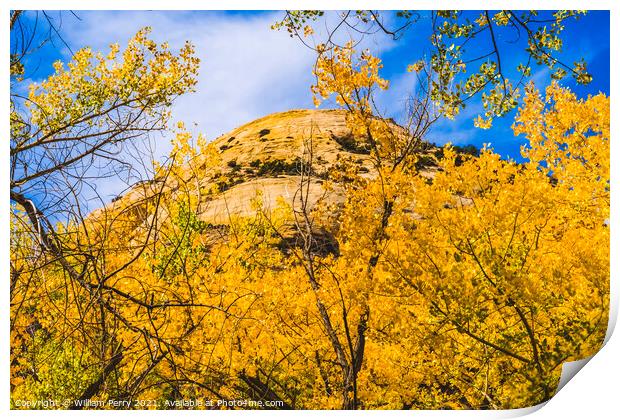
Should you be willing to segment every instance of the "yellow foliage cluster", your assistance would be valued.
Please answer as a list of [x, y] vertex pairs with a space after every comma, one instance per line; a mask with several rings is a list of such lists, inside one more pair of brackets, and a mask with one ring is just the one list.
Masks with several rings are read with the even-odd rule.
[[105, 124], [105, 120], [94, 118], [101, 109], [111, 105], [118, 109], [122, 109], [123, 105], [138, 102], [143, 105], [147, 103], [153, 105], [146, 111], [153, 113], [160, 110], [157, 105], [165, 105], [174, 97], [193, 89], [197, 81], [195, 77], [200, 60], [194, 56], [194, 47], [187, 42], [178, 55], [170, 51], [167, 44], [158, 45], [147, 37], [150, 31], [148, 27], [139, 31], [121, 54], [118, 44], [111, 44], [109, 54], [94, 53], [90, 48], [79, 49], [65, 68], [61, 60], [54, 63], [55, 73], [39, 84], [31, 84], [27, 102], [31, 115], [30, 123], [40, 128], [42, 135], [55, 132], [77, 122], [81, 119], [90, 124]]
[[[378, 176], [343, 180], [347, 198], [339, 214], [327, 214], [329, 205], [308, 209], [303, 203], [303, 177], [300, 185], [301, 207], [285, 205], [268, 212], [256, 197], [254, 218], [231, 217], [229, 226], [214, 226], [200, 220], [196, 193], [180, 174], [199, 154], [184, 126], [180, 126], [171, 167], [160, 167], [159, 176], [175, 176], [175, 193], [155, 194], [126, 208], [112, 208], [106, 216], [58, 229], [69, 262], [90, 267], [77, 282], [53, 258], [37, 259], [38, 247], [19, 208], [13, 213], [11, 255], [13, 274], [11, 310], [13, 398], [52, 398], [64, 381], [63, 394], [77, 399], [88, 381], [104, 380], [94, 396], [161, 401], [184, 398], [277, 400], [292, 408], [513, 408], [534, 405], [553, 396], [563, 362], [591, 356], [601, 345], [607, 326], [609, 278], [609, 99], [601, 94], [583, 101], [555, 83], [548, 88], [544, 99], [531, 87], [515, 122], [515, 133], [526, 135], [530, 144], [522, 149], [526, 164], [503, 160], [491, 150], [483, 150], [479, 157], [463, 157], [447, 146], [438, 162], [440, 169], [432, 179], [420, 175], [412, 149], [385, 122], [371, 115], [371, 88], [387, 86], [378, 76], [379, 60], [365, 53], [360, 67], [353, 66], [351, 46], [319, 60], [315, 96], [325, 98], [336, 92], [338, 102], [352, 111], [350, 124], [367, 133]], [[94, 76], [115, 80], [108, 88], [122, 90], [126, 82], [147, 90], [169, 79], [118, 77], [124, 68], [107, 68], [103, 58], [92, 68], [90, 51], [81, 53], [68, 74], [61, 69], [47, 83], [46, 92], [81, 86], [78, 79]], [[97, 247], [97, 261], [82, 261], [79, 249]], [[137, 39], [127, 54], [136, 56], [152, 46]], [[172, 60], [166, 53], [153, 59], [150, 71]], [[63, 353], [63, 363], [51, 363], [53, 353]], [[180, 60], [178, 73], [194, 65]], [[62, 123], [56, 99], [50, 105]], [[41, 378], [56, 385], [43, 388]], [[76, 104], [61, 107], [69, 114]]]

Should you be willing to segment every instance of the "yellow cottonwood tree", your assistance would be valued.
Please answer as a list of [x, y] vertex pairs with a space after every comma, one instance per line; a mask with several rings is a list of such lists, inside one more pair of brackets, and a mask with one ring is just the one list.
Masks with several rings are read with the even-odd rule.
[[[12, 186], [11, 291], [12, 399], [69, 398], [71, 408], [80, 408], [75, 400], [111, 398], [128, 402], [132, 408], [178, 408], [170, 402], [190, 399], [247, 400], [278, 403], [265, 408], [424, 409], [502, 409], [534, 405], [553, 396], [563, 363], [596, 353], [607, 330], [609, 284], [609, 98], [601, 94], [582, 100], [554, 82], [542, 95], [532, 86], [528, 87], [513, 130], [528, 137], [522, 152], [527, 163], [509, 162], [487, 148], [478, 156], [465, 156], [446, 146], [436, 154], [421, 140], [436, 117], [426, 97], [417, 98], [411, 110], [411, 126], [402, 128], [379, 116], [373, 104], [374, 90], [388, 87], [379, 74], [381, 62], [366, 51], [358, 57], [351, 45], [320, 57], [313, 89], [317, 102], [333, 95], [349, 112], [347, 122], [372, 163], [372, 173], [362, 175], [351, 161], [333, 168], [325, 185], [343, 190], [344, 202], [338, 209], [323, 200], [311, 207], [306, 187], [314, 176], [312, 135], [307, 139], [299, 170], [300, 187], [292, 204], [281, 201], [276, 209], [267, 209], [260, 194], [253, 198], [254, 214], [250, 217], [229, 214], [227, 225], [208, 224], [199, 215], [219, 191], [196, 181], [219, 164], [217, 150], [179, 124], [169, 161], [157, 164], [154, 179], [107, 208], [67, 223], [52, 224], [26, 195], [27, 175], [18, 173]], [[114, 97], [131, 98], [160, 90], [155, 103], [164, 106], [173, 96], [192, 89], [197, 64], [188, 46], [178, 57], [161, 51], [140, 32], [116, 68], [84, 51], [66, 71], [62, 69], [32, 95], [69, 106], [48, 121], [56, 136], [40, 140], [15, 140], [15, 151], [43, 146], [54, 137], [69, 142], [62, 121], [80, 122], [79, 109], [99, 110], [111, 103], [109, 98], [75, 106], [62, 94], [65, 85], [82, 93], [105, 91]], [[12, 128], [17, 135], [27, 135], [25, 119], [17, 114]], [[171, 88], [171, 73], [187, 77], [181, 87]], [[120, 68], [129, 74], [120, 81], [106, 76]], [[419, 162], [434, 161], [435, 169], [430, 175]], [[139, 51], [155, 56], [149, 62]]]
[[[123, 381], [116, 369], [127, 355], [119, 325], [139, 335], [147, 349], [154, 338], [143, 325], [143, 315], [136, 314], [140, 320], [128, 319], [119, 307], [131, 294], [115, 288], [120, 273], [141, 255], [152, 237], [153, 224], [141, 231], [135, 229], [144, 214], [159, 206], [161, 200], [141, 201], [116, 212], [103, 211], [96, 217], [87, 218], [80, 194], [89, 187], [88, 180], [93, 170], [100, 175], [107, 167], [112, 173], [121, 172], [132, 164], [121, 156], [122, 148], [142, 141], [149, 133], [165, 130], [170, 116], [170, 104], [180, 95], [193, 90], [199, 62], [189, 42], [176, 54], [165, 44], [158, 45], [148, 38], [149, 27], [137, 32], [122, 52], [118, 45], [111, 45], [109, 54], [94, 53], [88, 48], [77, 51], [66, 67], [60, 61], [54, 64], [54, 73], [40, 84], [30, 84], [26, 98], [18, 88], [11, 90], [10, 195], [12, 204], [11, 303], [12, 358], [14, 397], [87, 398], [104, 392], [105, 384], [113, 379]], [[12, 65], [11, 83], [20, 84], [24, 66]], [[134, 374], [124, 382], [127, 393], [141, 382], [140, 374]], [[158, 308], [152, 303], [134, 298], [134, 302], [150, 309]], [[158, 352], [149, 352], [151, 362], [161, 356]], [[21, 17], [16, 11], [10, 29]], [[65, 356], [54, 360], [59, 353]]]

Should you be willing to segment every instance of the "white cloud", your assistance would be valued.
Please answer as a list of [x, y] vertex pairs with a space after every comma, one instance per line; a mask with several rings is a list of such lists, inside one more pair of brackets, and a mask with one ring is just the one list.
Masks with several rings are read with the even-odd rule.
[[[152, 37], [159, 42], [168, 41], [172, 48], [180, 48], [187, 39], [194, 44], [201, 63], [197, 92], [178, 99], [174, 106], [173, 118], [190, 124], [197, 123], [199, 131], [212, 138], [252, 120], [274, 112], [313, 107], [309, 88], [313, 81], [312, 70], [316, 54], [304, 46], [297, 39], [289, 37], [286, 31], [275, 31], [269, 27], [282, 16], [282, 11], [254, 14], [245, 13], [227, 14], [220, 12], [142, 11], [93, 11], [77, 13], [81, 20], [72, 19], [68, 26], [65, 21], [64, 34], [68, 42], [74, 50], [83, 46], [105, 51], [111, 42], [118, 42], [122, 45], [143, 26], [152, 26]], [[389, 43], [367, 38], [359, 49], [370, 47], [376, 53], [389, 49]], [[158, 147], [158, 151], [166, 152], [165, 148]], [[327, 16], [332, 21], [335, 16]]]
[[[289, 37], [287, 32], [271, 30], [271, 25], [282, 17], [282, 12], [245, 13], [239, 12], [232, 14], [214, 11], [84, 11], [77, 13], [79, 20], [68, 17], [63, 21], [62, 35], [73, 51], [86, 46], [98, 51], [107, 51], [111, 43], [118, 42], [122, 47], [141, 27], [152, 26], [151, 37], [158, 42], [167, 41], [172, 49], [179, 49], [187, 39], [194, 44], [201, 62], [197, 92], [179, 97], [173, 106], [173, 120], [182, 120], [190, 127], [196, 122], [196, 131], [204, 133], [210, 140], [256, 118], [275, 112], [298, 108], [314, 108], [309, 86], [313, 83], [312, 71], [316, 53], [302, 45], [297, 39]], [[367, 37], [356, 49], [370, 48], [376, 55], [394, 46], [387, 37]], [[126, 185], [116, 183], [113, 179], [98, 180], [98, 192], [110, 198], [123, 190]], [[168, 139], [155, 138], [155, 156], [163, 156], [171, 149]], [[336, 12], [329, 12], [326, 17], [327, 25], [333, 24], [337, 20]], [[339, 41], [344, 41], [349, 35], [344, 31], [339, 34]], [[320, 41], [323, 30], [317, 25], [318, 32], [316, 39]], [[70, 59], [70, 52], [66, 48], [63, 53], [66, 60]]]
[[[173, 119], [198, 124], [198, 130], [212, 138], [251, 120], [273, 112], [312, 105], [309, 91], [314, 54], [283, 33], [271, 30], [270, 26], [279, 16], [275, 13], [252, 15], [227, 15], [217, 12], [80, 12], [81, 21], [73, 21], [71, 27], [64, 29], [70, 46], [77, 48], [88, 45], [97, 50], [106, 50], [108, 45], [113, 42], [125, 43], [140, 27], [149, 26], [153, 28], [152, 37], [159, 42], [168, 41], [173, 49], [181, 47], [186, 40], [190, 40], [196, 47], [196, 52], [201, 61], [197, 92], [179, 98], [173, 108]], [[156, 150], [164, 154], [168, 148], [168, 142], [163, 142]]]

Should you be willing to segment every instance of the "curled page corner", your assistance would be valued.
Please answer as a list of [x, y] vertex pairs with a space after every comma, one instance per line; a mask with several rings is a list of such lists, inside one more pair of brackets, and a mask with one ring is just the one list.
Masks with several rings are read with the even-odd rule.
[[609, 340], [615, 329], [618, 317], [618, 313], [619, 299], [617, 298], [620, 293], [620, 290], [618, 290], [618, 285], [613, 284], [617, 282], [610, 282], [610, 295], [609, 311], [608, 324], [606, 334], [602, 344], [601, 348], [605, 346]]
[[618, 315], [618, 300], [611, 298], [616, 295], [617, 291], [611, 289], [610, 297], [610, 305], [608, 323], [606, 334], [603, 343], [597, 352], [586, 358], [574, 361], [564, 363], [562, 367], [562, 373], [556, 390], [556, 394], [599, 352], [608, 342], [615, 329]]
[[[592, 356], [578, 360], [564, 363], [562, 366], [562, 371], [558, 385], [554, 397], [594, 356], [593, 354]], [[545, 406], [550, 400], [548, 400], [534, 406], [508, 410], [503, 410], [497, 418], [514, 418], [526, 416], [539, 410]]]
[[562, 366], [562, 371], [556, 392], [556, 394], [597, 354], [608, 342], [615, 328], [617, 313], [617, 305], [612, 301], [610, 305], [609, 320], [606, 334], [603, 343], [598, 351], [586, 358], [569, 362], [565, 362]]
[[586, 358], [574, 361], [564, 363], [562, 366], [562, 371], [558, 386], [556, 390], [556, 394], [593, 358], [596, 353], [595, 354]]
[[[556, 390], [555, 395], [596, 355], [608, 342], [615, 329], [618, 313], [618, 301], [612, 298], [610, 301], [610, 305], [608, 323], [606, 334], [601, 347], [592, 355], [586, 358], [569, 362], [565, 362], [562, 366], [562, 370], [559, 382]], [[524, 410], [534, 409], [534, 410], [522, 413], [524, 415], [533, 412], [545, 405], [548, 401]], [[609, 296], [615, 296], [617, 291], [612, 290]]]

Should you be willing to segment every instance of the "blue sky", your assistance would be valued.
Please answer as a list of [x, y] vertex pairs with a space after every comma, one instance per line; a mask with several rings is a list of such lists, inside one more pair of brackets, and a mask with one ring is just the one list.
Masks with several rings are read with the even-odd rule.
[[[316, 55], [285, 33], [271, 30], [270, 25], [282, 16], [282, 12], [243, 12], [121, 11], [75, 11], [79, 19], [67, 12], [48, 12], [60, 25], [60, 32], [67, 45], [57, 41], [47, 45], [37, 53], [36, 61], [31, 62], [26, 75], [32, 81], [40, 81], [52, 71], [52, 62], [58, 59], [68, 61], [72, 52], [86, 45], [105, 52], [112, 41], [123, 45], [140, 27], [153, 26], [152, 36], [158, 41], [169, 41], [172, 48], [179, 48], [186, 39], [193, 42], [202, 61], [197, 92], [179, 99], [174, 106], [173, 119], [195, 124], [195, 130], [213, 138], [251, 120], [273, 112], [313, 107], [309, 87], [312, 83], [312, 66]], [[397, 42], [384, 35], [366, 38], [360, 47], [368, 48], [384, 62], [382, 76], [390, 80], [392, 88], [379, 98], [379, 105], [388, 115], [397, 117], [402, 109], [403, 101], [415, 86], [415, 75], [406, 72], [407, 65], [429, 54], [430, 23], [427, 12], [422, 12], [420, 21]], [[564, 49], [560, 58], [571, 64], [584, 56], [595, 79], [589, 86], [576, 86], [569, 78], [562, 82], [581, 96], [602, 92], [609, 93], [609, 12], [593, 11], [579, 20], [567, 23], [564, 35]], [[462, 114], [453, 121], [444, 120], [437, 124], [429, 135], [429, 140], [442, 144], [449, 142], [461, 145], [491, 143], [493, 148], [504, 156], [518, 158], [520, 145], [525, 139], [514, 137], [510, 128], [515, 112], [497, 120], [491, 130], [481, 130], [473, 127], [472, 119], [480, 109], [480, 102], [471, 102]], [[524, 40], [515, 40], [514, 34], [506, 32], [497, 36], [503, 42], [502, 61], [507, 76], [516, 76], [516, 65], [526, 58]], [[548, 71], [534, 67], [533, 76], [538, 86], [544, 86], [550, 82]], [[156, 140], [158, 154], [166, 154], [170, 143], [166, 138]], [[112, 196], [119, 192], [115, 183], [106, 183], [100, 192]], [[325, 107], [334, 106], [328, 102]]]
[[[592, 11], [576, 21], [569, 21], [563, 34], [564, 48], [558, 58], [570, 65], [582, 57], [587, 61], [589, 70], [594, 76], [592, 83], [587, 86], [578, 85], [569, 77], [560, 82], [569, 87], [580, 97], [601, 92], [609, 94], [610, 63], [609, 44], [610, 40], [609, 13], [605, 11]], [[439, 144], [450, 142], [457, 144], [474, 144], [480, 147], [484, 143], [490, 143], [495, 151], [506, 157], [519, 158], [520, 145], [524, 142], [524, 138], [515, 138], [511, 128], [515, 116], [516, 110], [502, 118], [496, 119], [492, 128], [488, 130], [477, 129], [473, 126], [472, 119], [480, 111], [480, 101], [473, 101], [454, 121], [446, 120], [440, 121], [429, 135], [429, 139]], [[430, 24], [428, 15], [423, 14], [414, 30], [409, 30], [403, 38], [395, 42], [395, 47], [380, 55], [384, 63], [384, 76], [391, 80], [397, 80], [403, 76], [403, 65], [429, 53], [429, 44]], [[501, 59], [504, 73], [513, 80], [518, 80], [517, 65], [521, 62], [525, 62], [527, 57], [525, 50], [526, 45], [524, 36], [518, 41], [512, 29], [497, 33], [498, 43], [502, 49]], [[551, 80], [549, 72], [543, 68], [534, 65], [532, 69], [533, 79], [539, 88], [546, 86]], [[488, 48], [477, 48], [469, 46], [470, 52], [473, 57], [489, 52]], [[479, 15], [479, 11], [473, 11], [468, 13], [473, 20]], [[488, 44], [489, 40], [482, 38], [478, 42]]]

